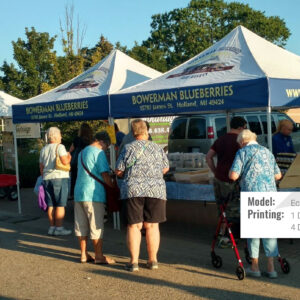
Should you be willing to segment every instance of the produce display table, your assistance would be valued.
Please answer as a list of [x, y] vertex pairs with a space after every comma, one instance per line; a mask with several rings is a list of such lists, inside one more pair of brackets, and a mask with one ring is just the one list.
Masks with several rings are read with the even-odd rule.
[[167, 193], [167, 199], [179, 200], [183, 200], [202, 201], [213, 202], [215, 201], [213, 185], [209, 184], [193, 184], [167, 181], [166, 183]]

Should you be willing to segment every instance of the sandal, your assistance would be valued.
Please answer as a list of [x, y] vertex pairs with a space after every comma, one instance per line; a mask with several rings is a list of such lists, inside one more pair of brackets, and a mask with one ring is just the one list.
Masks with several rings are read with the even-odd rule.
[[116, 263], [114, 259], [104, 256], [102, 257], [105, 259], [100, 260], [96, 260], [95, 258], [94, 263], [96, 264], [104, 265], [108, 265], [115, 264]]
[[94, 262], [95, 260], [91, 255], [87, 255], [87, 258], [82, 260], [81, 258], [80, 262], [83, 263]]

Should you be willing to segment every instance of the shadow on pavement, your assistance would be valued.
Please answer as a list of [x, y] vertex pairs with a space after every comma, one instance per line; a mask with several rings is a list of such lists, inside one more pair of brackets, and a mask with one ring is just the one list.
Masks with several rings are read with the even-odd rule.
[[[149, 277], [144, 277], [127, 272], [120, 272], [112, 270], [103, 270], [97, 271], [93, 270], [92, 272], [104, 276], [112, 277], [120, 279], [125, 281], [129, 281], [139, 283], [156, 286], [161, 286], [182, 291], [186, 293], [207, 299], [220, 299], [220, 295], [222, 295], [222, 299], [277, 299], [284, 299], [279, 297], [277, 298], [272, 297], [258, 296], [254, 293], [252, 294], [248, 292], [243, 292], [230, 291], [222, 289], [202, 287], [190, 285], [180, 284], [164, 280], [165, 279], [157, 279]], [[163, 295], [165, 299], [169, 298], [167, 294]]]

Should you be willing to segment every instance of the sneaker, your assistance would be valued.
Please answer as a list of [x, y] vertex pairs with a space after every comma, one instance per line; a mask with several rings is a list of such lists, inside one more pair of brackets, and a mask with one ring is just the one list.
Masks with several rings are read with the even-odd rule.
[[134, 272], [139, 271], [139, 267], [137, 263], [132, 263], [134, 264], [129, 263], [125, 265], [125, 270], [129, 271], [130, 272]]
[[248, 268], [244, 271], [246, 271], [246, 275], [250, 277], [254, 277], [257, 278], [261, 277], [261, 272], [259, 271], [254, 271], [250, 269], [252, 268]]
[[218, 244], [218, 248], [228, 248], [232, 246], [230, 239], [224, 236], [221, 236], [219, 239]]
[[151, 270], [158, 269], [158, 264], [155, 260], [154, 262], [147, 262], [146, 267]]
[[276, 271], [272, 271], [274, 272], [263, 272], [262, 275], [271, 279], [275, 279], [278, 278], [278, 275]]
[[63, 227], [56, 227], [56, 228], [53, 235], [57, 236], [61, 236], [70, 235], [72, 232], [72, 230], [68, 230]]
[[48, 235], [54, 235], [55, 227], [56, 226], [50, 226], [48, 230]]

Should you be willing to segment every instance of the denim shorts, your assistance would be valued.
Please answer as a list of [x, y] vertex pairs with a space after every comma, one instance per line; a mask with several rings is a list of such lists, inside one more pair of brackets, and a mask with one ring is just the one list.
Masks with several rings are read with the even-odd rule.
[[68, 183], [69, 179], [67, 178], [60, 178], [56, 179], [44, 180], [45, 196], [48, 206], [55, 207], [64, 207], [67, 205], [68, 193], [69, 188]]
[[[278, 252], [277, 239], [275, 238], [262, 238], [263, 245], [266, 257], [274, 257], [278, 256]], [[258, 258], [259, 256], [260, 239], [258, 238], [252, 238], [254, 239], [249, 239], [247, 240], [249, 252], [251, 258]]]

